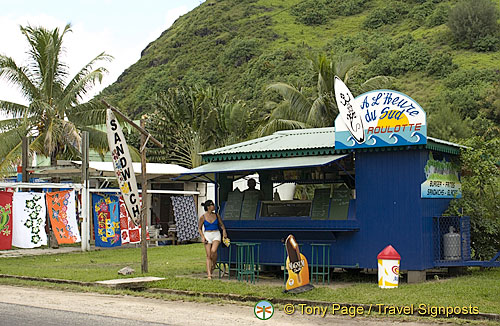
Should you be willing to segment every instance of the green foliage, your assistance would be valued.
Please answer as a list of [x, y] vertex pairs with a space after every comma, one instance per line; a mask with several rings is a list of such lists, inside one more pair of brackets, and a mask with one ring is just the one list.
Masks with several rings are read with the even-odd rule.
[[452, 55], [448, 52], [434, 52], [431, 56], [426, 68], [428, 75], [432, 75], [438, 77], [445, 77], [458, 67], [455, 63], [454, 65]]
[[258, 40], [254, 39], [233, 39], [228, 45], [225, 50], [222, 57], [223, 62], [228, 65], [232, 65], [236, 67], [240, 66], [245, 63], [258, 54]]
[[165, 92], [157, 94], [155, 101], [156, 110], [151, 116], [148, 124], [148, 128], [155, 138], [156, 138], [166, 146], [162, 149], [150, 149], [152, 161], [161, 162], [167, 161], [189, 168], [201, 165], [201, 152], [243, 140], [253, 128], [253, 112], [241, 101], [233, 101], [228, 97], [215, 88], [209, 86], [204, 88], [199, 87], [189, 88], [171, 88]]
[[365, 9], [365, 4], [369, 1], [365, 0], [328, 0], [327, 2], [332, 10], [334, 14], [341, 16], [349, 16], [357, 14], [361, 12]]
[[421, 71], [426, 69], [430, 61], [430, 49], [426, 44], [416, 40], [409, 34], [399, 39], [391, 41], [376, 58], [369, 63], [369, 70], [375, 75], [380, 74], [396, 76], [411, 71]]
[[448, 4], [438, 4], [432, 13], [428, 16], [427, 17], [425, 21], [425, 26], [430, 28], [444, 24], [448, 21], [448, 18], [449, 12], [451, 8]]
[[435, 3], [431, 1], [426, 1], [422, 3], [421, 4], [414, 7], [409, 12], [409, 17], [413, 18], [417, 24], [417, 26], [420, 26], [424, 24], [429, 16], [430, 16], [434, 13]]
[[[326, 10], [323, 14], [325, 24], [308, 26], [296, 20], [293, 7], [306, 3], [313, 7], [317, 5], [314, 1], [285, 0], [278, 2], [273, 0], [245, 1], [221, 0], [202, 4], [191, 12], [181, 17], [157, 40], [144, 49], [140, 60], [124, 72], [117, 82], [102, 92], [105, 97], [132, 116], [153, 110], [155, 93], [178, 87], [185, 88], [214, 86], [234, 99], [244, 100], [247, 107], [256, 109], [256, 119], [267, 117], [274, 107], [284, 105], [278, 92], [266, 91], [267, 85], [280, 82], [292, 86], [311, 100], [317, 97], [317, 76], [311, 72], [307, 57], [316, 57], [316, 53], [327, 53], [334, 57], [348, 54], [361, 58], [363, 64], [354, 68], [349, 77], [350, 85], [359, 85], [372, 77], [380, 75], [393, 76], [396, 89], [416, 99], [431, 116], [441, 113], [444, 120], [439, 125], [447, 131], [452, 124], [452, 134], [434, 130], [444, 138], [468, 136], [482, 132], [471, 127], [480, 116], [499, 125], [494, 89], [498, 74], [493, 70], [483, 69], [500, 67], [498, 52], [474, 52], [461, 50], [453, 44], [453, 35], [443, 23], [448, 19], [448, 10], [458, 2], [433, 0], [392, 1], [320, 0], [318, 6]], [[383, 17], [394, 10], [399, 14], [393, 23], [374, 29], [363, 29], [363, 22], [378, 10]], [[474, 66], [479, 74], [489, 75], [473, 86], [468, 82], [450, 83], [458, 76], [457, 71], [467, 70]], [[442, 110], [450, 110], [463, 121], [447, 121]], [[478, 41], [478, 48], [488, 50], [490, 42]], [[250, 51], [244, 49], [248, 44], [241, 40], [250, 40]], [[347, 8], [355, 8], [354, 12]]]
[[459, 88], [463, 86], [470, 85], [478, 84], [482, 82], [485, 83], [490, 83], [495, 82], [500, 80], [500, 73], [493, 70], [487, 69], [483, 69], [471, 68], [469, 69], [463, 68], [455, 71], [447, 77], [444, 81], [444, 85], [452, 89]]
[[462, 177], [462, 189], [463, 197], [457, 200], [453, 200], [448, 210], [448, 214], [453, 215], [463, 215], [471, 217], [471, 245], [475, 259], [490, 260], [500, 249], [500, 170], [498, 165], [500, 161], [500, 138], [498, 137], [487, 140], [478, 137], [474, 137], [465, 143], [471, 148], [463, 152], [462, 157], [462, 166], [463, 170]]
[[404, 44], [401, 48], [395, 51], [391, 57], [393, 74], [401, 74], [410, 71], [420, 71], [426, 69], [427, 66], [430, 60], [430, 52], [428, 47], [424, 43], [418, 42], [410, 42]]
[[494, 51], [498, 50], [500, 44], [500, 40], [497, 36], [491, 35], [487, 35], [483, 37], [482, 37], [474, 42], [472, 46], [473, 49], [479, 52], [483, 52]]
[[450, 104], [444, 101], [432, 102], [428, 109], [430, 112], [427, 117], [428, 133], [431, 136], [440, 139], [445, 139], [456, 140], [468, 138], [472, 136], [472, 123], [470, 119], [464, 119], [459, 111], [454, 109]]
[[407, 14], [406, 9], [398, 3], [394, 2], [391, 2], [385, 6], [381, 8], [377, 8], [371, 12], [363, 23], [363, 27], [366, 29], [376, 29], [384, 25], [388, 25], [396, 23], [400, 19]]
[[330, 19], [334, 19], [338, 16], [351, 16], [362, 12], [365, 8], [366, 0], [306, 0], [292, 7], [290, 12], [295, 18], [297, 22], [308, 26], [323, 25], [327, 23]]
[[296, 17], [297, 22], [310, 26], [319, 25], [325, 24], [328, 19], [328, 9], [324, 1], [308, 0], [300, 3], [296, 6], [291, 9], [291, 14]]
[[498, 9], [495, 3], [490, 0], [475, 0], [473, 1], [463, 0], [451, 9], [447, 25], [454, 35], [456, 42], [461, 43], [470, 48], [473, 47], [474, 43], [485, 36], [494, 35], [498, 32], [498, 25], [497, 21], [498, 17]]
[[271, 107], [270, 113], [265, 116], [256, 133], [260, 136], [267, 135], [279, 130], [332, 126], [335, 118], [338, 114], [338, 110], [334, 96], [334, 79], [336, 75], [345, 82], [355, 94], [379, 88], [383, 88], [390, 83], [390, 79], [384, 76], [377, 76], [361, 82], [357, 78], [358, 84], [354, 84], [351, 75], [355, 73], [355, 69], [362, 64], [362, 60], [358, 57], [351, 54], [342, 55], [331, 60], [325, 54], [321, 54], [309, 61], [316, 78], [314, 87], [299, 89], [284, 83], [276, 83], [269, 85], [268, 89], [275, 91], [283, 97], [281, 103], [270, 103]]

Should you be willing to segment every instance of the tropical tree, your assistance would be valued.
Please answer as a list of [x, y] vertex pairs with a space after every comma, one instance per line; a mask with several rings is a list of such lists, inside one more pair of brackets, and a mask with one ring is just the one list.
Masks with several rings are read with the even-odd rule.
[[50, 158], [51, 165], [57, 165], [57, 158], [78, 158], [81, 138], [79, 131], [84, 129], [90, 133], [90, 146], [103, 153], [108, 150], [105, 132], [96, 129], [91, 126], [104, 123], [105, 118], [104, 109], [95, 99], [83, 103], [84, 97], [96, 83], [101, 81], [107, 70], [102, 67], [93, 68], [102, 61], [110, 61], [112, 57], [103, 52], [96, 56], [70, 79], [67, 65], [61, 61], [61, 55], [64, 51], [63, 38], [71, 29], [71, 25], [67, 24], [62, 31], [57, 28], [49, 30], [42, 27], [20, 26], [21, 32], [29, 43], [28, 60], [26, 65], [19, 65], [10, 57], [0, 55], [0, 76], [18, 88], [29, 104], [26, 105], [0, 100], [0, 111], [13, 118], [0, 121], [0, 170], [4, 171], [20, 158], [22, 137], [27, 136], [31, 137], [30, 150]]
[[339, 76], [355, 95], [371, 90], [386, 87], [391, 81], [390, 77], [378, 76], [371, 78], [360, 84], [353, 84], [350, 78], [356, 67], [362, 65], [362, 58], [349, 54], [340, 56], [334, 61], [330, 60], [323, 53], [316, 58], [310, 59], [311, 68], [317, 75], [315, 88], [309, 97], [306, 89], [298, 89], [291, 85], [283, 83], [276, 83], [269, 85], [267, 89], [278, 92], [283, 99], [280, 103], [272, 102], [267, 103], [270, 113], [265, 116], [261, 125], [257, 130], [257, 136], [267, 135], [279, 130], [332, 126], [335, 118], [339, 114], [334, 95], [334, 77]]
[[149, 153], [152, 160], [160, 162], [167, 161], [191, 168], [201, 165], [201, 158], [198, 153], [237, 142], [246, 138], [252, 129], [254, 110], [248, 109], [243, 101], [233, 101], [226, 95], [221, 93], [218, 89], [209, 86], [205, 88], [197, 87], [171, 88], [164, 92], [157, 94], [155, 101], [156, 111], [150, 116], [148, 128], [154, 136], [166, 146], [162, 149], [151, 149]]

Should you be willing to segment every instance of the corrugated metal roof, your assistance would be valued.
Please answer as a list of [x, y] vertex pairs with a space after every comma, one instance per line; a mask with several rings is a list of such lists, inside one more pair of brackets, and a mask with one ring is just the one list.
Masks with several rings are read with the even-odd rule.
[[238, 153], [264, 152], [290, 150], [308, 149], [334, 147], [335, 140], [334, 137], [334, 127], [324, 128], [302, 129], [278, 131], [271, 135], [235, 144], [201, 153], [201, 155], [220, 155]]
[[[307, 156], [330, 155], [350, 152], [352, 150], [335, 150], [334, 146], [335, 142], [335, 134], [334, 127], [328, 127], [324, 128], [319, 128], [290, 130], [278, 131], [271, 135], [223, 147], [201, 153], [204, 162], [262, 159]], [[414, 146], [414, 148], [426, 148], [443, 152], [455, 154], [460, 154], [460, 149], [466, 147], [442, 140], [428, 137], [428, 145]], [[392, 150], [406, 150], [409, 146], [400, 146], [398, 147], [378, 147], [367, 149], [358, 149], [361, 150], [377, 151]]]

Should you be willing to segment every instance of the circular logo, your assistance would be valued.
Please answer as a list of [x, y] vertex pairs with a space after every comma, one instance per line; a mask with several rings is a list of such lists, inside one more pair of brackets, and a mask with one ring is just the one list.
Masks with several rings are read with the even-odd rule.
[[397, 275], [399, 274], [399, 266], [393, 266], [392, 268], [392, 272]]
[[293, 286], [294, 282], [294, 280], [293, 279], [289, 279], [288, 281], [288, 285], [291, 286]]
[[273, 306], [270, 302], [263, 300], [259, 302], [254, 306], [254, 313], [257, 318], [261, 320], [266, 320], [270, 319], [273, 316], [274, 312], [274, 308]]

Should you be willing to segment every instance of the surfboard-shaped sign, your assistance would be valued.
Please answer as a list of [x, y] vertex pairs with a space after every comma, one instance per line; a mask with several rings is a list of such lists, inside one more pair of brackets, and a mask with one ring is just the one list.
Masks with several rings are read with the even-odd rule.
[[[417, 145], [427, 144], [426, 118], [426, 113], [415, 100], [404, 94], [396, 91], [384, 89], [375, 90], [364, 93], [353, 99], [349, 97], [349, 102], [343, 99], [347, 97], [344, 92], [339, 92], [342, 94], [337, 95], [337, 84], [335, 84], [337, 101], [339, 102], [339, 109], [340, 113], [335, 120], [335, 149], [352, 149], [382, 147]], [[355, 116], [360, 118], [364, 131], [364, 141], [361, 143], [357, 135], [353, 133], [352, 126], [345, 118], [342, 114], [342, 104], [348, 102], [352, 105]]]
[[116, 175], [119, 187], [129, 215], [135, 225], [140, 225], [141, 209], [136, 179], [130, 154], [122, 129], [119, 123], [111, 109], [107, 109], [106, 121], [107, 131], [107, 136], [112, 158], [114, 170]]
[[334, 85], [335, 95], [337, 106], [339, 110], [339, 114], [344, 122], [347, 128], [354, 139], [359, 144], [363, 144], [365, 141], [365, 135], [361, 113], [358, 108], [354, 104], [354, 98], [350, 91], [347, 87], [339, 77], [335, 76]]

